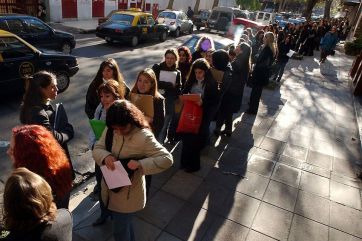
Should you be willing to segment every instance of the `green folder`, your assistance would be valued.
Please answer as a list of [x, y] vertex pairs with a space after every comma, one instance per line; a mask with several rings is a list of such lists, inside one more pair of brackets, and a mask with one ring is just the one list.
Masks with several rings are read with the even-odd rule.
[[90, 125], [95, 135], [97, 141], [98, 140], [101, 136], [106, 126], [106, 125], [105, 121], [101, 120], [91, 119], [93, 120], [89, 120]]

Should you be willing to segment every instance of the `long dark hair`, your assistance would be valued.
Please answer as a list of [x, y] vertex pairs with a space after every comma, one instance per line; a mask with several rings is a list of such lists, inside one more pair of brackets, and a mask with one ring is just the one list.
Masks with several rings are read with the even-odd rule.
[[251, 67], [251, 47], [246, 43], [242, 42], [239, 46], [240, 50], [241, 50], [240, 59], [241, 66], [247, 66], [248, 73], [250, 71]]
[[208, 79], [211, 78], [212, 78], [210, 71], [210, 66], [208, 62], [203, 58], [201, 58], [194, 61], [190, 69], [187, 80], [185, 84], [185, 88], [189, 87], [195, 84], [197, 81], [195, 73], [195, 69], [200, 69], [205, 71], [205, 80], [203, 84], [204, 85], [205, 85]]
[[111, 58], [108, 58], [102, 62], [99, 68], [95, 77], [91, 83], [89, 88], [92, 90], [92, 93], [96, 93], [97, 88], [103, 83], [103, 71], [105, 67], [108, 67], [113, 70], [113, 79], [119, 83], [119, 91], [117, 91], [121, 94], [120, 98], [124, 98], [125, 94], [125, 85], [124, 78], [120, 71], [119, 67], [115, 59]]
[[142, 112], [134, 105], [130, 102], [126, 100], [116, 100], [109, 108], [107, 112], [106, 120], [106, 124], [109, 129], [111, 129], [113, 125], [114, 126], [122, 126], [122, 127], [126, 126], [130, 124], [137, 127], [141, 129], [151, 129], [149, 125]]
[[187, 58], [186, 63], [187, 63], [191, 64], [192, 60], [192, 55], [190, 49], [186, 46], [180, 46], [178, 49], [178, 54], [180, 54], [180, 52], [184, 52]]
[[22, 103], [20, 109], [20, 120], [22, 124], [29, 124], [31, 121], [31, 114], [32, 108], [36, 106], [40, 106], [46, 102], [40, 90], [47, 87], [54, 81], [56, 81], [56, 76], [50, 72], [44, 71], [39, 71], [32, 76], [26, 79], [25, 88], [25, 92]]

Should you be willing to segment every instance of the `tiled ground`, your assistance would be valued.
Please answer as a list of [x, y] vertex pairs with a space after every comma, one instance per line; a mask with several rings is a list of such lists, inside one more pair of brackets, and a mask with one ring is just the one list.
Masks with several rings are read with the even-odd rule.
[[[353, 113], [352, 100], [346, 76], [353, 60], [337, 54], [320, 67], [316, 58], [308, 57], [301, 61], [291, 60], [287, 68], [282, 86], [275, 90], [265, 90], [257, 117], [240, 113], [235, 120], [233, 137], [211, 138], [211, 145], [203, 152], [201, 172], [191, 174], [185, 173], [178, 169], [178, 157], [174, 167], [162, 174], [154, 176], [151, 197], [143, 211], [139, 212], [135, 221], [137, 240], [179, 241], [184, 240], [237, 240], [258, 241], [276, 240], [351, 241], [362, 240], [361, 183], [356, 176], [355, 163], [362, 159], [355, 118]], [[97, 205], [86, 197], [73, 213], [77, 222], [74, 228], [74, 240], [112, 240], [110, 222], [100, 227], [95, 228], [89, 225], [98, 216]], [[250, 89], [246, 88], [243, 103], [247, 103]], [[243, 111], [248, 106], [243, 105]]]

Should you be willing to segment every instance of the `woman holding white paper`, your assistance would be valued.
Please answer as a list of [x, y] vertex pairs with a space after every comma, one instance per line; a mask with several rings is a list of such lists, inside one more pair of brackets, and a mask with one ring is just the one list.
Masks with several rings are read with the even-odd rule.
[[[97, 90], [98, 98], [100, 99], [100, 103], [95, 111], [94, 120], [101, 120], [106, 121], [106, 113], [108, 109], [113, 103], [116, 100], [121, 99], [122, 93], [120, 90], [119, 83], [112, 79], [102, 84], [101, 84]], [[93, 194], [100, 197], [99, 198], [101, 214], [99, 218], [91, 225], [95, 226], [102, 225], [106, 220], [109, 215], [105, 206], [101, 199], [100, 194], [101, 187], [102, 173], [98, 165], [95, 163], [95, 168], [96, 184], [94, 188]], [[89, 134], [89, 141], [90, 149], [93, 149], [96, 139], [96, 138], [94, 133], [92, 129]]]
[[202, 108], [202, 122], [198, 134], [184, 133], [181, 134], [181, 138], [183, 142], [181, 156], [181, 167], [187, 172], [197, 172], [200, 168], [200, 152], [205, 145], [209, 136], [209, 129], [210, 123], [214, 117], [219, 100], [219, 96], [217, 83], [212, 76], [209, 63], [204, 58], [200, 58], [193, 62], [189, 77], [186, 82], [185, 87], [182, 92], [184, 94], [200, 94], [201, 100], [197, 102]]
[[178, 60], [179, 58], [177, 49], [167, 49], [164, 56], [165, 60], [159, 64], [155, 64], [152, 68], [156, 75], [159, 91], [165, 98], [165, 107], [166, 113], [164, 125], [160, 134], [159, 141], [163, 143], [167, 135], [168, 142], [173, 143], [175, 140], [176, 121], [175, 116], [175, 101], [180, 94], [181, 90], [181, 73], [178, 69]]
[[140, 110], [130, 102], [125, 100], [117, 100], [112, 104], [108, 110], [106, 120], [107, 127], [103, 133], [100, 139], [95, 145], [93, 152], [93, 158], [99, 166], [105, 165], [109, 170], [114, 170], [115, 166], [114, 162], [121, 161], [124, 165], [125, 169], [132, 171], [131, 179], [132, 185], [123, 187], [119, 190], [109, 190], [104, 180], [102, 180], [102, 199], [112, 214], [113, 220], [113, 229], [115, 241], [135, 241], [132, 220], [136, 212], [144, 208], [146, 201], [144, 175], [152, 175], [163, 171], [169, 168], [173, 162], [172, 156], [155, 138], [146, 119]]

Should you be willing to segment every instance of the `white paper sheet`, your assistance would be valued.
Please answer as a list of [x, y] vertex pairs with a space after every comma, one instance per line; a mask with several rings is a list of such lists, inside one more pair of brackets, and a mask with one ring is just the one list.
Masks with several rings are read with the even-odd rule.
[[295, 52], [296, 51], [290, 50], [289, 51], [286, 55], [290, 58], [292, 57]]
[[161, 70], [160, 72], [159, 81], [162, 81], [172, 83], [174, 86], [176, 82], [177, 72], [175, 71], [165, 71]]
[[103, 176], [104, 177], [108, 187], [110, 189], [131, 185], [131, 182], [128, 176], [127, 172], [119, 161], [115, 162], [114, 161], [115, 167], [113, 171], [109, 169], [104, 165], [100, 167], [102, 172]]

